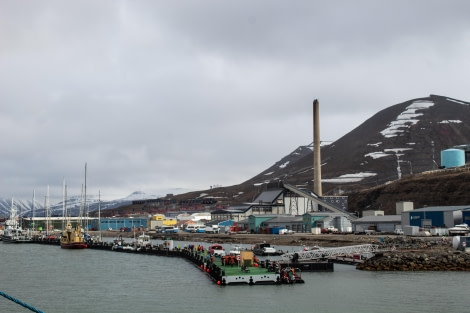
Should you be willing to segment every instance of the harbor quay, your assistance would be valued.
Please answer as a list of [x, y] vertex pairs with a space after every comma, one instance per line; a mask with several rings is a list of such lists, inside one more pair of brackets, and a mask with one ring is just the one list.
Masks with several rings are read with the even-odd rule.
[[[250, 254], [242, 260], [235, 260], [231, 262], [225, 258], [219, 257], [211, 257], [207, 250], [200, 246], [187, 244], [183, 248], [164, 246], [170, 241], [164, 241], [165, 245], [149, 245], [137, 248], [116, 245], [116, 242], [89, 242], [88, 248], [101, 250], [172, 257], [180, 257], [186, 259], [206, 274], [216, 283], [221, 285], [242, 284], [252, 285], [292, 283], [302, 283], [301, 273], [306, 271], [317, 272], [332, 272], [334, 263], [348, 264], [364, 271], [470, 271], [470, 252], [467, 247], [464, 251], [452, 249], [452, 238], [409, 238], [401, 236], [397, 237], [385, 238], [382, 246], [378, 246], [378, 250], [373, 253], [366, 258], [362, 258], [362, 254], [354, 253], [353, 258], [349, 257], [352, 253], [325, 256], [332, 249], [310, 250], [300, 255], [300, 260], [296, 261], [288, 256], [296, 253], [286, 253], [279, 259], [275, 261], [269, 261], [266, 257], [256, 262]], [[58, 240], [53, 238], [35, 237], [33, 243], [59, 245]], [[313, 256], [321, 252], [323, 261], [304, 261], [302, 256]], [[355, 245], [338, 247], [335, 250], [355, 248]], [[390, 247], [386, 251], [384, 247]]]
[[[209, 253], [209, 251], [202, 246], [189, 244], [184, 247], [173, 247], [172, 240], [168, 240], [164, 244], [156, 246], [154, 245], [135, 247], [120, 245], [115, 242], [89, 242], [87, 248], [90, 249], [126, 253], [161, 256], [162, 257], [176, 257], [183, 258], [193, 264], [217, 284], [222, 286], [235, 285], [264, 285], [305, 283], [301, 276], [301, 272], [299, 268], [295, 268], [293, 264], [285, 264], [275, 261], [266, 260], [260, 261], [253, 255], [251, 251], [245, 251], [241, 257], [233, 256], [223, 256], [215, 257]], [[59, 240], [52, 238], [35, 238], [32, 242], [37, 244], [60, 245]], [[324, 266], [320, 266], [321, 271]], [[256, 260], [259, 262], [252, 262]]]

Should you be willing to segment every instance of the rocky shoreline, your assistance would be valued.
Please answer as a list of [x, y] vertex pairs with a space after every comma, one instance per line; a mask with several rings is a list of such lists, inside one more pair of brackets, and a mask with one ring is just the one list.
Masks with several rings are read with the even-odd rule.
[[355, 267], [360, 270], [375, 271], [470, 271], [470, 254], [461, 251], [451, 250], [445, 250], [447, 251], [425, 252], [405, 251], [393, 253], [378, 254]]

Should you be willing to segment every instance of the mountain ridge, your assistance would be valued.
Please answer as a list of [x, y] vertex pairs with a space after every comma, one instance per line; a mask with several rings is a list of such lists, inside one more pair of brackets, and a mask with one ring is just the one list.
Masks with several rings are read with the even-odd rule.
[[[470, 102], [439, 95], [431, 95], [427, 97], [416, 98], [390, 106], [376, 113], [354, 129], [329, 145], [321, 145], [322, 182], [324, 195], [348, 195], [350, 199], [350, 207], [360, 204], [366, 207], [376, 207], [381, 205], [368, 204], [354, 196], [364, 190], [398, 181], [405, 177], [436, 170], [440, 164], [440, 151], [459, 145], [466, 145], [470, 143]], [[175, 199], [196, 199], [204, 197], [213, 197], [221, 207], [239, 203], [252, 202], [259, 193], [265, 190], [270, 183], [281, 181], [313, 191], [313, 144], [299, 146], [268, 168], [246, 181], [236, 185], [223, 187], [218, 186], [208, 190], [189, 192], [174, 196]], [[114, 200], [109, 203], [101, 202], [103, 210], [131, 203], [132, 199], [127, 201]], [[0, 201], [0, 215], [10, 208]], [[96, 198], [89, 208], [97, 209]], [[151, 196], [141, 194], [142, 198]], [[57, 210], [62, 210], [61, 204]], [[391, 210], [387, 204], [387, 210]]]

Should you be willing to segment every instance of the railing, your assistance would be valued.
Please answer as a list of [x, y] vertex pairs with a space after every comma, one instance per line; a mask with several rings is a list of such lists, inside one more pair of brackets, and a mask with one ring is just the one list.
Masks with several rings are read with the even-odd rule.
[[322, 248], [304, 251], [295, 252], [287, 253], [280, 256], [285, 261], [290, 261], [294, 258], [294, 254], [297, 254], [298, 260], [299, 262], [304, 261], [308, 261], [339, 256], [358, 254], [372, 254], [380, 252], [390, 251], [394, 251], [394, 246], [388, 246], [368, 244], [364, 244], [362, 245], [357, 245], [340, 247], [328, 248]]

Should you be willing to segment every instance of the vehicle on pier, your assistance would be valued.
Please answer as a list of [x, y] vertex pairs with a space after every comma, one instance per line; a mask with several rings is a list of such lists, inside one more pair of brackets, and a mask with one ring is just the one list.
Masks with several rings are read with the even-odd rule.
[[280, 252], [269, 244], [270, 243], [262, 242], [264, 243], [259, 243], [254, 245], [252, 249], [253, 253], [256, 255], [261, 256], [278, 255], [282, 254]]
[[467, 235], [470, 233], [470, 229], [468, 225], [464, 223], [465, 224], [460, 224], [456, 225], [453, 227], [448, 229], [448, 232], [449, 236], [460, 235]]
[[230, 249], [228, 254], [230, 255], [239, 256], [241, 253], [241, 247], [238, 245], [233, 246], [231, 249]]
[[222, 245], [218, 244], [214, 244], [210, 246], [208, 251], [209, 251], [210, 254], [216, 257], [221, 257], [226, 255], [226, 253]]

